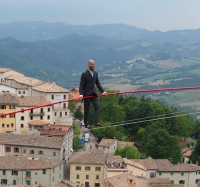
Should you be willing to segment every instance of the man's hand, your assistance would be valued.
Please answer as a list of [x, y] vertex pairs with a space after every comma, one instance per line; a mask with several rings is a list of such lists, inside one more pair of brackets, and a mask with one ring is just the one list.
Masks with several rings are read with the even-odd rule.
[[108, 93], [106, 92], [101, 93], [104, 95], [105, 95]]
[[83, 100], [83, 95], [80, 95], [79, 98], [81, 100]]

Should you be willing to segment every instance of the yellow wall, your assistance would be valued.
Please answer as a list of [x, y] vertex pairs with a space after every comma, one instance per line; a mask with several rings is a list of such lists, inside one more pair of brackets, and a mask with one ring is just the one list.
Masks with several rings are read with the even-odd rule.
[[[103, 183], [104, 179], [103, 180], [104, 165], [102, 164], [70, 164], [70, 180], [77, 183], [80, 182], [80, 184], [85, 184], [85, 182], [89, 182], [89, 185], [92, 187], [96, 186], [95, 185], [95, 183], [100, 183], [100, 187], [103, 187]], [[101, 171], [95, 171], [95, 167], [101, 167]], [[81, 166], [81, 170], [76, 170], [76, 166]], [[90, 167], [90, 171], [84, 169], [88, 166]], [[86, 175], [89, 175], [89, 179], [86, 179]], [[99, 179], [96, 179], [97, 174], [99, 177]], [[79, 175], [79, 179], [76, 178], [77, 175]]]
[[129, 174], [138, 176], [147, 177], [147, 171], [133, 166], [128, 164], [127, 163], [127, 167]]
[[[10, 118], [10, 117], [8, 114], [5, 118], [1, 118], [0, 116], [0, 132], [13, 131], [15, 131], [16, 125], [16, 121], [14, 116], [14, 118]], [[0, 113], [4, 113], [13, 112], [16, 110], [14, 109], [9, 109], [9, 105], [6, 105], [6, 109], [0, 109]], [[13, 124], [13, 127], [11, 127], [11, 124]], [[4, 105], [5, 104], [1, 104], [0, 102], [0, 105]], [[4, 124], [4, 127], [1, 126]], [[9, 125], [9, 127], [6, 126]]]

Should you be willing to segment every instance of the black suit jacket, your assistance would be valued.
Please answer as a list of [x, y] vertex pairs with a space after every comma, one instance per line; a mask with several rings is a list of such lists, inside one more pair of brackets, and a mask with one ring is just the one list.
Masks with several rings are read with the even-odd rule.
[[102, 94], [104, 91], [99, 81], [98, 76], [98, 74], [95, 70], [93, 73], [93, 78], [89, 70], [86, 70], [86, 71], [82, 73], [80, 82], [79, 91], [80, 95], [87, 96], [93, 95], [93, 94], [97, 95], [97, 92], [95, 86], [96, 85], [99, 90], [100, 90]]

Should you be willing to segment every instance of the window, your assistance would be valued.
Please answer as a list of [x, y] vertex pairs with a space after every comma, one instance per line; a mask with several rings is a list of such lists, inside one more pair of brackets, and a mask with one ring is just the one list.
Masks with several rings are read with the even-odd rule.
[[95, 167], [95, 171], [101, 171], [101, 167]]
[[3, 175], [6, 175], [6, 170], [1, 170], [3, 171]]
[[76, 175], [76, 179], [79, 179], [79, 175]]
[[87, 166], [86, 165], [85, 170], [90, 170], [90, 168], [91, 167]]
[[54, 182], [54, 177], [52, 177], [52, 182]]
[[159, 176], [163, 175], [161, 174], [163, 173], [159, 173]]
[[196, 179], [196, 183], [200, 182], [200, 179]]
[[15, 109], [15, 105], [11, 105], [10, 104], [9, 109]]
[[14, 125], [15, 124], [11, 123], [11, 127], [14, 127]]
[[53, 156], [56, 156], [56, 152], [53, 152]]
[[40, 116], [41, 121], [43, 118], [43, 116]]
[[86, 175], [86, 179], [89, 179], [89, 175]]
[[25, 91], [23, 91], [23, 94], [25, 94]]
[[59, 169], [61, 170], [61, 165], [59, 165]]
[[81, 170], [81, 166], [76, 166], [76, 170]]
[[24, 120], [24, 116], [21, 116], [21, 120]]
[[174, 184], [174, 180], [171, 180], [171, 183]]
[[66, 103], [64, 103], [63, 106], [63, 108], [66, 108]]
[[9, 124], [7, 124], [7, 128], [9, 128]]
[[52, 170], [54, 174], [54, 167]]
[[17, 184], [16, 180], [13, 180], [13, 185], [16, 185]]
[[2, 128], [6, 127], [4, 126], [6, 125], [2, 124]]
[[21, 94], [21, 91], [18, 91], [18, 94]]
[[50, 119], [50, 115], [49, 116], [48, 114], [47, 119]]
[[24, 128], [24, 124], [21, 124], [21, 128]]
[[56, 112], [55, 111], [54, 116], [56, 116]]
[[23, 149], [23, 153], [26, 154], [26, 149]]
[[96, 179], [99, 179], [99, 175], [96, 175]]
[[33, 120], [33, 116], [30, 116], [30, 120]]
[[46, 169], [43, 169], [43, 174], [46, 174]]
[[48, 112], [50, 112], [50, 108], [48, 108]]
[[5, 152], [11, 152], [11, 147], [5, 147]]
[[15, 114], [10, 114], [9, 117], [11, 118], [15, 118]]
[[170, 174], [173, 175], [173, 173]]
[[60, 117], [62, 117], [62, 112], [60, 112]]
[[185, 184], [185, 180], [179, 180], [179, 184]]
[[30, 150], [30, 154], [34, 154], [34, 150]]
[[6, 105], [0, 105], [0, 109], [6, 109]]
[[150, 174], [150, 178], [155, 178], [156, 176], [156, 172], [151, 172]]
[[61, 173], [59, 173], [59, 178], [61, 178]]
[[52, 95], [52, 101], [54, 99], [54, 95]]
[[15, 147], [14, 148], [14, 153], [19, 153], [19, 148]]
[[67, 112], [65, 112], [65, 116], [67, 116]]
[[66, 95], [64, 95], [64, 99], [66, 99]]
[[184, 176], [184, 173], [182, 171], [181, 176]]
[[[6, 116], [1, 116], [1, 118], [6, 118]], [[0, 113], [3, 114], [5, 113]]]
[[39, 156], [40, 155], [43, 155], [43, 151], [38, 151]]
[[12, 170], [12, 175], [16, 175], [17, 176], [18, 175], [18, 171]]

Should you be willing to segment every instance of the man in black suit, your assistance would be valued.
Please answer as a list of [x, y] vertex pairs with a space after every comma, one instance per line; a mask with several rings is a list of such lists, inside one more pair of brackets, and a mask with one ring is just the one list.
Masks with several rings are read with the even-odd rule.
[[102, 126], [98, 123], [99, 111], [99, 104], [97, 92], [95, 86], [96, 84], [97, 88], [102, 92], [100, 93], [106, 94], [101, 85], [98, 78], [98, 74], [95, 70], [94, 72], [95, 65], [95, 61], [93, 60], [89, 60], [88, 63], [88, 69], [84, 72], [82, 73], [80, 82], [79, 91], [80, 95], [80, 99], [83, 99], [84, 96], [93, 96], [95, 97], [91, 98], [84, 99], [84, 121], [86, 129], [91, 127], [88, 124], [88, 119], [90, 104], [90, 102], [92, 102], [95, 110], [94, 120], [95, 126]]

